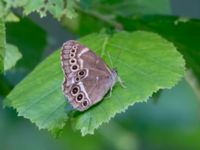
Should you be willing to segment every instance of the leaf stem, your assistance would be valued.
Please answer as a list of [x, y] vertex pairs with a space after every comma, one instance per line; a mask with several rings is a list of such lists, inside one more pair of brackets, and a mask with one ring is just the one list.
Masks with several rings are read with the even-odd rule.
[[118, 22], [114, 19], [109, 16], [104, 15], [98, 12], [91, 10], [84, 10], [78, 7], [76, 7], [76, 10], [86, 15], [90, 16], [103, 22], [115, 28], [116, 29], [121, 30], [123, 29], [123, 25], [122, 24]]

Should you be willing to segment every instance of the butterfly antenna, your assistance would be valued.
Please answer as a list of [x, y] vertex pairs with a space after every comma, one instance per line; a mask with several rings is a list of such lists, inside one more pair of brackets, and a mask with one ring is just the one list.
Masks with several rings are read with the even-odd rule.
[[103, 43], [102, 48], [101, 55], [101, 57], [102, 59], [105, 53], [106, 46], [108, 42], [108, 37], [106, 37]]
[[109, 52], [107, 52], [108, 57], [111, 65], [111, 68], [114, 68], [113, 63], [111, 56]]
[[[118, 75], [117, 74], [117, 79], [120, 84], [122, 88], [126, 88], [126, 87], [123, 80], [121, 79], [118, 73], [117, 73]], [[116, 70], [118, 69], [114, 68], [113, 63], [111, 56], [109, 52], [107, 52], [108, 57], [110, 61], [110, 62], [112, 69], [113, 67], [116, 72], [118, 71]], [[119, 58], [120, 53], [118, 56]], [[121, 49], [120, 52], [121, 54]]]
[[[108, 51], [107, 54], [110, 61], [111, 67], [115, 69], [113, 70], [115, 70], [115, 71], [118, 75], [117, 76], [117, 80], [120, 84], [122, 88], [126, 88], [125, 84], [124, 86], [124, 81], [121, 79], [118, 73], [116, 68], [114, 68], [112, 58], [111, 57], [110, 53]], [[111, 90], [112, 90], [112, 89], [111, 88]]]

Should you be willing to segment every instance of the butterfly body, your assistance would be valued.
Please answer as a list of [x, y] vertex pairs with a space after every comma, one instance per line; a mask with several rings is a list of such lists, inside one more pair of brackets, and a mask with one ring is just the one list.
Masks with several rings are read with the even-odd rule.
[[62, 88], [64, 93], [68, 100], [74, 108], [80, 111], [83, 111], [102, 100], [106, 93], [113, 87], [117, 80], [117, 74], [115, 70], [111, 70], [105, 63], [104, 61], [88, 48], [82, 45], [76, 41], [71, 40], [65, 43], [64, 43], [62, 48], [61, 55], [62, 68], [64, 73], [64, 80]]

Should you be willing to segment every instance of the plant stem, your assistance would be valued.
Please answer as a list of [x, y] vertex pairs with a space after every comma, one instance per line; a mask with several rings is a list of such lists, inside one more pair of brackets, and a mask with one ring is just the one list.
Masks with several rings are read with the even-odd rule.
[[104, 15], [102, 15], [102, 14], [95, 11], [90, 10], [88, 11], [89, 10], [84, 10], [78, 7], [77, 6], [76, 10], [86, 15], [90, 16], [99, 20], [115, 28], [116, 29], [121, 30], [123, 29], [123, 25], [112, 18], [108, 16]]

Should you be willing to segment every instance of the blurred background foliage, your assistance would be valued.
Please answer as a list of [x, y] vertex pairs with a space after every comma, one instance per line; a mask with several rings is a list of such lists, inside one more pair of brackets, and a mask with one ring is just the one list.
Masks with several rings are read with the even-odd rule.
[[[186, 61], [188, 67], [192, 73], [187, 73], [185, 78], [176, 86], [171, 90], [165, 90], [160, 93], [157, 102], [151, 97], [147, 103], [138, 103], [131, 107], [124, 113], [117, 115], [111, 122], [100, 127], [94, 135], [88, 135], [82, 138], [80, 133], [66, 126], [61, 137], [56, 139], [47, 132], [43, 130], [39, 131], [36, 126], [27, 120], [17, 116], [16, 112], [12, 109], [0, 107], [0, 149], [11, 150], [36, 149], [40, 150], [49, 149], [58, 149], [62, 150], [67, 149], [77, 150], [82, 149], [92, 150], [105, 149], [130, 150], [174, 150], [178, 149], [187, 150], [200, 150], [200, 145], [199, 141], [200, 135], [200, 108], [199, 99], [200, 61], [200, 48], [199, 44], [200, 34], [199, 30], [200, 26], [200, 21], [198, 20], [200, 7], [199, 2], [194, 0], [189, 1], [185, 0], [154, 0], [150, 1], [140, 0], [81, 0], [79, 8], [76, 1], [70, 0], [70, 6], [66, 9], [60, 10], [60, 6], [53, 9], [50, 5], [41, 4], [39, 0], [33, 3], [27, 0], [19, 1], [5, 0], [1, 0], [0, 5], [1, 15], [6, 19], [6, 36], [7, 42], [17, 46], [22, 55], [22, 57], [12, 69], [0, 75], [0, 105], [3, 106], [2, 101], [15, 85], [25, 77], [33, 68], [53, 51], [59, 47], [64, 41], [94, 32], [98, 32], [104, 28], [110, 32], [114, 30], [123, 30], [132, 31], [140, 29], [158, 33], [170, 41], [172, 41], [183, 55]], [[37, 13], [32, 13], [38, 10], [40, 16], [47, 16], [41, 19]], [[65, 10], [69, 15], [65, 17]], [[52, 5], [56, 2], [51, 0]], [[61, 0], [56, 4], [60, 5]]]

